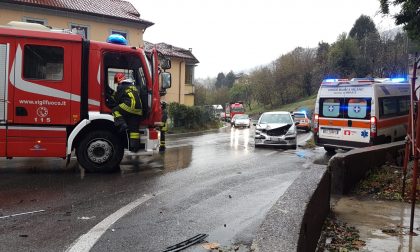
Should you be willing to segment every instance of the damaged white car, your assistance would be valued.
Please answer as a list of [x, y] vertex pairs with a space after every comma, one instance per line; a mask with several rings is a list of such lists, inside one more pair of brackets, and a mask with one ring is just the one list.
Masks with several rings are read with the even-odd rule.
[[255, 137], [255, 145], [256, 147], [264, 145], [273, 146], [282, 146], [294, 149], [296, 149], [297, 143], [297, 135], [296, 124], [293, 119], [289, 112], [281, 111], [274, 112], [267, 112], [262, 114], [256, 124]]

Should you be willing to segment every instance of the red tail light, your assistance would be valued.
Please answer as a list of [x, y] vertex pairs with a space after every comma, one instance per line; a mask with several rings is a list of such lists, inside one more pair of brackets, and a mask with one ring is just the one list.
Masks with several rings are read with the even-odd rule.
[[377, 135], [377, 121], [376, 117], [371, 117], [370, 121], [371, 131], [371, 138], [376, 137]]
[[157, 140], [158, 138], [158, 132], [154, 129], [150, 129], [149, 132], [149, 139], [152, 140]]
[[319, 116], [320, 115], [316, 114], [315, 113], [314, 118], [313, 131], [316, 132], [318, 132], [319, 122]]

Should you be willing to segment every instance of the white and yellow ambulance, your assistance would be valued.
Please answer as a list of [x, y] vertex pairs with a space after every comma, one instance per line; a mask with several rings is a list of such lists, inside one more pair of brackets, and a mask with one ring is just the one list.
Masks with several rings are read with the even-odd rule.
[[323, 81], [318, 92], [314, 114], [313, 125], [314, 137], [316, 145], [324, 147], [326, 151], [333, 152], [337, 149], [350, 149], [391, 142], [404, 139], [406, 135], [407, 128], [411, 89], [408, 81], [404, 78], [384, 79], [362, 78], [355, 78], [350, 80], [344, 79], [328, 79]]

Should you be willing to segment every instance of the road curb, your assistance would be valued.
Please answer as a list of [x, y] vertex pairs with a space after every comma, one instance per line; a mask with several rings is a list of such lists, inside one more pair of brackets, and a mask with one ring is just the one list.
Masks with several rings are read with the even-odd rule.
[[315, 251], [324, 221], [330, 210], [330, 199], [331, 177], [326, 166], [320, 165], [313, 165], [311, 168], [303, 172], [299, 176], [269, 211], [265, 219], [257, 232], [257, 235], [253, 242], [253, 247], [257, 252], [286, 251]]

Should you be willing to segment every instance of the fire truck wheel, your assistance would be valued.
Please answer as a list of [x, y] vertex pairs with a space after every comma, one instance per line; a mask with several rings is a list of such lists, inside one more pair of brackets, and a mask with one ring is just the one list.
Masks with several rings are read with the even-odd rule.
[[79, 164], [88, 172], [99, 172], [103, 171], [108, 172], [112, 171], [117, 170], [122, 159], [124, 154], [124, 149], [118, 137], [110, 132], [106, 131], [96, 131], [94, 132], [90, 132], [84, 136], [80, 143], [76, 149], [76, 153]]

